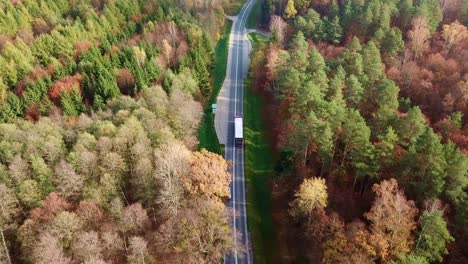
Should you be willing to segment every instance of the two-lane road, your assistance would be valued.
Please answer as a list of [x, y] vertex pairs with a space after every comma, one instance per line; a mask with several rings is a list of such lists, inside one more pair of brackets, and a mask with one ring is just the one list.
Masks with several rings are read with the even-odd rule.
[[233, 210], [232, 227], [234, 240], [241, 242], [245, 250], [240, 251], [236, 249], [229, 255], [225, 259], [225, 263], [252, 263], [251, 250], [247, 225], [246, 196], [244, 170], [244, 152], [243, 147], [234, 145], [234, 117], [239, 116], [243, 116], [243, 92], [244, 80], [247, 75], [250, 62], [249, 57], [251, 46], [247, 38], [247, 31], [245, 27], [246, 22], [253, 5], [256, 0], [248, 0], [238, 15], [234, 20], [230, 36], [228, 62], [225, 82], [218, 98], [218, 108], [215, 119], [215, 125], [220, 143], [225, 144], [225, 159], [232, 162], [232, 167], [231, 172], [233, 176], [233, 180], [231, 186], [231, 199], [227, 205]]

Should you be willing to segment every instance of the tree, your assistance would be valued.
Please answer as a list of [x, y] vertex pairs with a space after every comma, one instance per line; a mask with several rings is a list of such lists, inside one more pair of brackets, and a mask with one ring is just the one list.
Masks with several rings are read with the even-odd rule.
[[421, 202], [427, 198], [433, 198], [437, 197], [443, 192], [443, 188], [445, 184], [445, 178], [447, 174], [447, 162], [445, 158], [443, 146], [440, 141], [440, 137], [434, 133], [431, 128], [427, 128], [424, 132], [408, 150], [403, 157], [401, 163], [401, 177], [402, 181], [406, 186], [406, 190], [410, 190]]
[[99, 259], [103, 257], [101, 253], [103, 248], [99, 239], [98, 233], [94, 231], [90, 231], [88, 232], [82, 232], [78, 233], [76, 238], [73, 242], [71, 249], [75, 260], [79, 260], [84, 262]]
[[304, 10], [308, 8], [312, 1], [313, 0], [295, 0], [294, 4], [295, 4], [296, 9], [300, 10]]
[[231, 181], [231, 176], [228, 170], [228, 164], [222, 156], [203, 149], [199, 152], [192, 153], [191, 166], [191, 171], [183, 177], [183, 182], [185, 190], [190, 194], [204, 196], [216, 200], [220, 200], [228, 196], [228, 187]]
[[35, 246], [33, 255], [34, 263], [41, 264], [71, 264], [72, 260], [70, 257], [66, 256], [60, 242], [58, 238], [46, 232], [40, 236], [37, 245]]
[[[175, 237], [173, 241], [168, 242], [180, 252], [185, 254], [184, 259], [192, 259], [196, 263], [217, 263], [222, 262], [223, 257], [235, 247], [240, 251], [239, 246], [237, 241], [233, 241], [232, 236], [232, 231], [229, 224], [229, 216], [225, 208], [217, 202], [211, 200], [193, 199], [186, 209], [178, 216], [178, 220], [172, 223], [176, 226], [166, 229], [169, 234], [174, 233]], [[167, 241], [161, 241], [163, 244]]]
[[131, 264], [140, 264], [151, 263], [151, 256], [147, 247], [147, 243], [144, 238], [135, 236], [130, 238], [129, 243], [129, 253], [127, 257], [128, 263]]
[[295, 6], [294, 0], [288, 0], [287, 4], [284, 11], [285, 15], [286, 18], [290, 19], [294, 18], [297, 13], [297, 9], [296, 11]]
[[[0, 231], [2, 247], [2, 250], [6, 256], [6, 263], [12, 264], [9, 252], [6, 242], [5, 238], [4, 233], [7, 230], [16, 222], [20, 212], [16, 198], [13, 191], [8, 188], [7, 186], [0, 182], [0, 194], [1, 200], [0, 207], [1, 211], [0, 218]], [[1, 257], [3, 254], [0, 255]]]
[[331, 22], [327, 17], [325, 20], [325, 27], [327, 35], [327, 40], [332, 43], [337, 44], [341, 42], [341, 39], [343, 34], [343, 30], [341, 26], [339, 16], [335, 16]]
[[440, 6], [439, 0], [420, 0], [418, 5], [415, 10], [416, 15], [424, 17], [428, 24], [430, 28], [431, 32], [435, 32], [439, 24], [442, 20], [442, 12]]
[[19, 186], [18, 195], [18, 197], [23, 204], [30, 208], [34, 208], [40, 205], [41, 202], [43, 197], [40, 189], [37, 182], [34, 180], [27, 180], [22, 182]]
[[135, 234], [143, 231], [149, 220], [147, 213], [140, 203], [135, 203], [126, 207], [123, 212], [121, 222], [121, 227], [122, 231], [126, 233]]
[[310, 179], [305, 179], [301, 184], [299, 188], [295, 193], [295, 198], [290, 204], [290, 213], [293, 217], [300, 218], [305, 217], [310, 223], [312, 214], [315, 209], [322, 209], [326, 207], [328, 202], [327, 200], [328, 198], [327, 187], [324, 179], [314, 177]]
[[415, 106], [416, 107], [411, 107], [405, 116], [399, 119], [396, 131], [400, 139], [400, 144], [407, 146], [415, 142], [418, 138], [424, 131], [426, 127], [426, 121], [419, 107]]
[[418, 256], [414, 254], [411, 254], [407, 255], [400, 255], [397, 261], [391, 263], [394, 264], [429, 264], [427, 260], [424, 257]]
[[271, 17], [269, 28], [271, 33], [276, 37], [276, 41], [281, 44], [284, 40], [284, 32], [287, 25], [283, 19], [279, 16], [274, 15], [274, 16]]
[[190, 165], [191, 153], [181, 144], [177, 142], [168, 142], [155, 151], [155, 168], [154, 177], [158, 186], [158, 195], [155, 202], [158, 204], [163, 215], [172, 216], [176, 216], [181, 206], [183, 199], [183, 189], [182, 178], [190, 172]]
[[398, 99], [399, 89], [394, 82], [389, 80], [384, 80], [381, 84], [377, 86], [376, 93], [377, 93], [376, 104], [378, 106], [378, 110], [373, 114], [373, 120], [375, 127], [376, 131], [382, 132], [390, 125], [396, 120], [398, 107], [399, 106]]
[[56, 177], [55, 181], [57, 189], [62, 196], [74, 199], [78, 198], [81, 193], [81, 190], [83, 186], [84, 182], [82, 177], [76, 173], [72, 166], [67, 162], [65, 160], [61, 160], [55, 167], [54, 172]]
[[[370, 229], [371, 231], [371, 239], [370, 243], [374, 243], [378, 246], [374, 246], [375, 253], [378, 258], [385, 262], [396, 259], [399, 254], [404, 254], [410, 252], [413, 243], [412, 232], [416, 227], [416, 223], [415, 218], [418, 211], [413, 201], [408, 201], [402, 191], [398, 189], [398, 184], [395, 179], [383, 180], [380, 184], [375, 184], [372, 188], [376, 195], [376, 197], [370, 210], [365, 216], [371, 223]], [[379, 243], [375, 243], [377, 241], [382, 241]]]
[[337, 105], [344, 107], [346, 103], [345, 102], [343, 98], [343, 94], [344, 82], [346, 77], [346, 73], [342, 66], [338, 66], [335, 75], [330, 81], [329, 85], [328, 98], [330, 101], [334, 101]]
[[415, 255], [423, 257], [429, 262], [439, 261], [440, 263], [443, 259], [443, 255], [448, 254], [448, 251], [446, 247], [447, 243], [454, 241], [453, 237], [451, 236], [447, 227], [447, 224], [443, 218], [443, 212], [436, 206], [430, 205], [422, 214], [419, 220], [421, 228], [418, 234], [415, 249]]
[[448, 142], [444, 147], [445, 158], [447, 162], [447, 172], [445, 190], [445, 196], [449, 198], [450, 201], [456, 205], [461, 204], [463, 200], [468, 199], [467, 194], [464, 190], [468, 187], [468, 157], [462, 154], [459, 148], [455, 144]]
[[412, 21], [412, 30], [409, 31], [408, 34], [410, 45], [409, 45], [414, 54], [415, 58], [419, 58], [428, 48], [428, 39], [430, 38], [431, 34], [425, 19], [422, 17], [418, 17]]
[[383, 70], [384, 66], [381, 61], [381, 56], [379, 50], [373, 41], [369, 41], [363, 48], [362, 50], [363, 64], [363, 68], [364, 72], [367, 76], [370, 82], [373, 83], [376, 81], [381, 79], [384, 73]]
[[460, 24], [458, 20], [450, 24], [445, 24], [443, 27], [442, 35], [445, 41], [446, 46], [449, 51], [450, 51], [453, 46], [456, 45], [462, 41], [467, 39], [468, 37], [468, 30], [465, 25]]
[[59, 245], [65, 248], [69, 248], [78, 233], [83, 227], [83, 223], [79, 217], [75, 213], [66, 211], [62, 211], [55, 216], [50, 223], [50, 227], [46, 230], [55, 238], [59, 241]]
[[398, 141], [398, 136], [395, 132], [392, 126], [388, 127], [385, 134], [381, 136], [378, 137], [379, 141], [377, 146], [376, 147], [376, 151], [382, 168], [384, 168], [390, 166], [395, 160], [395, 149], [397, 145]]
[[362, 86], [357, 77], [353, 74], [350, 74], [346, 80], [346, 86], [345, 97], [347, 101], [347, 105], [352, 108], [358, 108], [359, 105], [363, 97], [364, 90]]

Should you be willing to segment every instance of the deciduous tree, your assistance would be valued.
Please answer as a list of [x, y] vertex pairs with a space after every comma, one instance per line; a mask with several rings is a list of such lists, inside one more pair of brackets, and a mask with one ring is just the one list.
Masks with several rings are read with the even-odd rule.
[[371, 223], [370, 229], [371, 233], [371, 240], [381, 240], [380, 246], [374, 248], [376, 256], [383, 261], [386, 262], [396, 259], [399, 254], [405, 254], [410, 252], [413, 242], [412, 232], [416, 227], [416, 223], [415, 218], [418, 211], [413, 201], [408, 201], [402, 191], [398, 189], [398, 184], [395, 179], [383, 180], [380, 184], [375, 184], [373, 187], [376, 197], [371, 209], [365, 216]]

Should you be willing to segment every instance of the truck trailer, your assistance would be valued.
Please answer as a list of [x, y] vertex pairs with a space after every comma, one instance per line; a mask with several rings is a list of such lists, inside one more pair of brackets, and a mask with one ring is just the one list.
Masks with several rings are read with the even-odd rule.
[[242, 117], [238, 116], [234, 119], [235, 128], [234, 126], [235, 132], [235, 145], [238, 146], [242, 146], [243, 142], [243, 121]]

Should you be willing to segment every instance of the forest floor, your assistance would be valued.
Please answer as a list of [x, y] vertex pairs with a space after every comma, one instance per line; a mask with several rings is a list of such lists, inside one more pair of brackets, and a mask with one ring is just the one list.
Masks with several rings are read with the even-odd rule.
[[222, 155], [223, 153], [222, 147], [219, 143], [217, 137], [214, 125], [214, 115], [211, 108], [213, 103], [215, 103], [225, 78], [228, 56], [230, 34], [232, 25], [232, 21], [226, 19], [223, 34], [220, 38], [215, 48], [215, 63], [212, 71], [213, 81], [213, 88], [211, 96], [205, 106], [203, 119], [200, 125], [199, 134], [199, 149], [204, 148], [212, 152]]
[[[252, 248], [255, 260], [255, 263], [275, 263], [278, 259], [277, 240], [272, 217], [271, 190], [271, 180], [274, 173], [274, 154], [270, 142], [269, 130], [263, 117], [264, 102], [262, 97], [255, 93], [250, 80], [245, 82], [244, 91], [244, 127], [245, 161], [245, 171], [247, 190], [248, 227], [251, 234]], [[262, 43], [266, 43], [269, 40], [259, 34], [254, 33], [248, 35], [254, 49]]]

